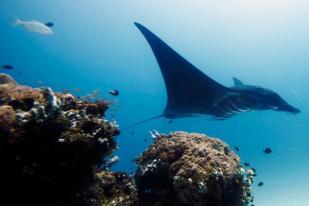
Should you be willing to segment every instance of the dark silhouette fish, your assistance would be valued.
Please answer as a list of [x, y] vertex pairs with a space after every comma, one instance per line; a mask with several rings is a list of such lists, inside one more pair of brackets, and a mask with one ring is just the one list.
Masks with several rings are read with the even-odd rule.
[[4, 65], [0, 67], [4, 69], [10, 70], [14, 69], [14, 67], [10, 65]]
[[264, 185], [264, 183], [263, 182], [259, 182], [258, 185], [260, 187]]
[[252, 110], [265, 110], [270, 109], [278, 111], [283, 111], [295, 114], [300, 112], [300, 110], [290, 105], [276, 93], [268, 89], [256, 86], [246, 85], [236, 78], [233, 78], [234, 82], [234, 87], [226, 87], [217, 82], [206, 75], [185, 59], [144, 26], [138, 23], [134, 23], [147, 40], [155, 56], [164, 79], [167, 93], [167, 103], [162, 115], [159, 115], [132, 125], [132, 126], [161, 117], [174, 118], [190, 116], [194, 116], [200, 114], [204, 114], [213, 116], [219, 119], [225, 119], [239, 113]]
[[272, 149], [268, 147], [267, 147], [262, 151], [266, 154], [268, 154], [272, 153]]
[[119, 91], [117, 90], [109, 90], [109, 93], [114, 96], [118, 96], [119, 95]]

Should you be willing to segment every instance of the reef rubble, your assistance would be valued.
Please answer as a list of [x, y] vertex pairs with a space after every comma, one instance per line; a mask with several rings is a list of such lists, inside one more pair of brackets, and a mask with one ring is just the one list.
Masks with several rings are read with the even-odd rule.
[[219, 139], [211, 138], [203, 134], [180, 132], [177, 132], [167, 135], [162, 134], [156, 137], [153, 144], [137, 159], [138, 169], [135, 175], [136, 183], [139, 191], [140, 205], [176, 205], [213, 206], [242, 206], [247, 205], [254, 200], [250, 191], [250, 187], [253, 181], [253, 176], [254, 172], [250, 170], [245, 171], [240, 165], [240, 159], [228, 146]]

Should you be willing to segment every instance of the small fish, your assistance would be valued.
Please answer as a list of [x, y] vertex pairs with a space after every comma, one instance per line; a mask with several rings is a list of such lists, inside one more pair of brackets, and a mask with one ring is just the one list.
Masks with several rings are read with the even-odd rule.
[[250, 164], [246, 162], [243, 164], [248, 167], [250, 166]]
[[264, 183], [263, 182], [259, 182], [258, 185], [258, 187], [260, 187], [264, 185]]
[[174, 120], [169, 120], [168, 122], [170, 125], [173, 121]]
[[53, 27], [54, 25], [54, 23], [50, 22], [48, 22], [44, 24], [48, 27]]
[[147, 142], [147, 138], [144, 138], [144, 142]]
[[44, 35], [52, 35], [53, 33], [53, 32], [50, 27], [46, 26], [45, 24], [35, 20], [27, 21], [23, 21], [17, 18], [14, 24], [16, 26], [22, 26], [29, 31], [32, 32]]
[[131, 135], [134, 135], [136, 133], [133, 131], [132, 130]]
[[114, 96], [118, 96], [119, 95], [119, 91], [117, 90], [111, 89], [113, 90], [109, 90], [109, 93]]
[[272, 149], [268, 147], [267, 147], [262, 151], [266, 154], [268, 154], [272, 153]]
[[160, 133], [158, 131], [154, 130], [153, 130], [149, 132], [150, 136], [154, 139], [158, 139], [156, 138], [160, 137]]
[[234, 148], [236, 151], [240, 151], [238, 147], [236, 146], [234, 146]]
[[4, 65], [0, 67], [4, 69], [10, 70], [14, 69], [14, 67], [10, 65]]
[[116, 156], [113, 157], [105, 162], [104, 167], [110, 167], [118, 161], [120, 160], [120, 157], [116, 155]]
[[255, 174], [256, 173], [256, 169], [252, 167], [251, 166], [252, 172], [253, 170]]
[[62, 138], [58, 139], [59, 144], [60, 143], [64, 143], [65, 141], [65, 139], [60, 139]]

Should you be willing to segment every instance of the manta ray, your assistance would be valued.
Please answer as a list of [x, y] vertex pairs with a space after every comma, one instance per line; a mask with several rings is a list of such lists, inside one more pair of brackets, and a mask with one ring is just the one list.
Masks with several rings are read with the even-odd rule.
[[167, 102], [163, 114], [134, 124], [139, 124], [159, 117], [174, 118], [199, 115], [210, 115], [219, 119], [225, 119], [242, 112], [256, 110], [267, 110], [284, 111], [293, 114], [299, 113], [300, 110], [290, 105], [274, 91], [257, 86], [247, 85], [235, 77], [233, 78], [234, 86], [227, 87], [217, 82], [205, 74], [189, 62], [143, 25], [135, 22], [136, 26], [146, 39], [150, 46], [158, 63], [165, 83], [167, 95]]

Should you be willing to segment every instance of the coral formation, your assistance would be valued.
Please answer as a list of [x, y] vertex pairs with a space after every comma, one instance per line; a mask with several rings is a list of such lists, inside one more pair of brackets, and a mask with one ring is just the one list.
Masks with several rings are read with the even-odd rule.
[[113, 173], [105, 171], [102, 171], [95, 174], [95, 184], [93, 184], [83, 196], [85, 198], [84, 202], [88, 205], [109, 206], [134, 206], [138, 205], [137, 190], [133, 179], [124, 173]]
[[176, 132], [168, 135], [163, 135], [157, 136], [154, 142], [137, 160], [139, 167], [135, 176], [137, 186], [139, 191], [140, 205], [193, 205], [200, 206], [204, 205], [211, 206], [242, 206], [247, 205], [254, 200], [250, 192], [250, 186], [253, 180], [254, 173], [252, 170], [246, 171], [240, 166], [239, 157], [224, 143], [218, 139], [210, 138], [205, 135], [195, 133], [191, 134], [183, 132]]
[[240, 159], [227, 145], [218, 139], [210, 138], [205, 135], [193, 133], [177, 132], [165, 135], [154, 130], [150, 132], [155, 142], [137, 159], [138, 169], [134, 178], [124, 173], [113, 173], [106, 169], [119, 159], [118, 155], [109, 159], [105, 158], [117, 147], [114, 137], [121, 132], [116, 122], [107, 121], [104, 116], [109, 105], [101, 100], [79, 99], [67, 92], [55, 93], [49, 88], [43, 88], [37, 89], [20, 85], [8, 75], [0, 74], [0, 183], [0, 205], [18, 205], [22, 204], [56, 206], [68, 205], [81, 206], [126, 206], [171, 205], [178, 206], [183, 205], [204, 206], [245, 206], [254, 200], [250, 190], [255, 175], [253, 169], [245, 170], [240, 166]]
[[[99, 168], [103, 158], [110, 154], [117, 147], [114, 138], [120, 131], [116, 122], [110, 122], [104, 119], [104, 114], [109, 105], [103, 101], [89, 102], [80, 100], [68, 93], [55, 93], [49, 88], [34, 89], [30, 87], [19, 85], [8, 75], [0, 74], [0, 158], [1, 168], [0, 172], [1, 206], [8, 202], [8, 205], [26, 204], [43, 205], [101, 205], [96, 201], [88, 202], [83, 194], [89, 195], [90, 188], [103, 185], [102, 181], [112, 179], [106, 175], [98, 177], [102, 172]], [[102, 173], [114, 177], [113, 181], [119, 183], [119, 189], [112, 191], [101, 189], [110, 194], [121, 194], [120, 190], [125, 190], [122, 202], [126, 196], [132, 197], [135, 193], [121, 184], [127, 185], [129, 179], [125, 177], [121, 178], [118, 174], [108, 173]], [[98, 201], [101, 197], [95, 195]], [[113, 204], [118, 200], [111, 200]], [[106, 202], [102, 205], [110, 205]]]

